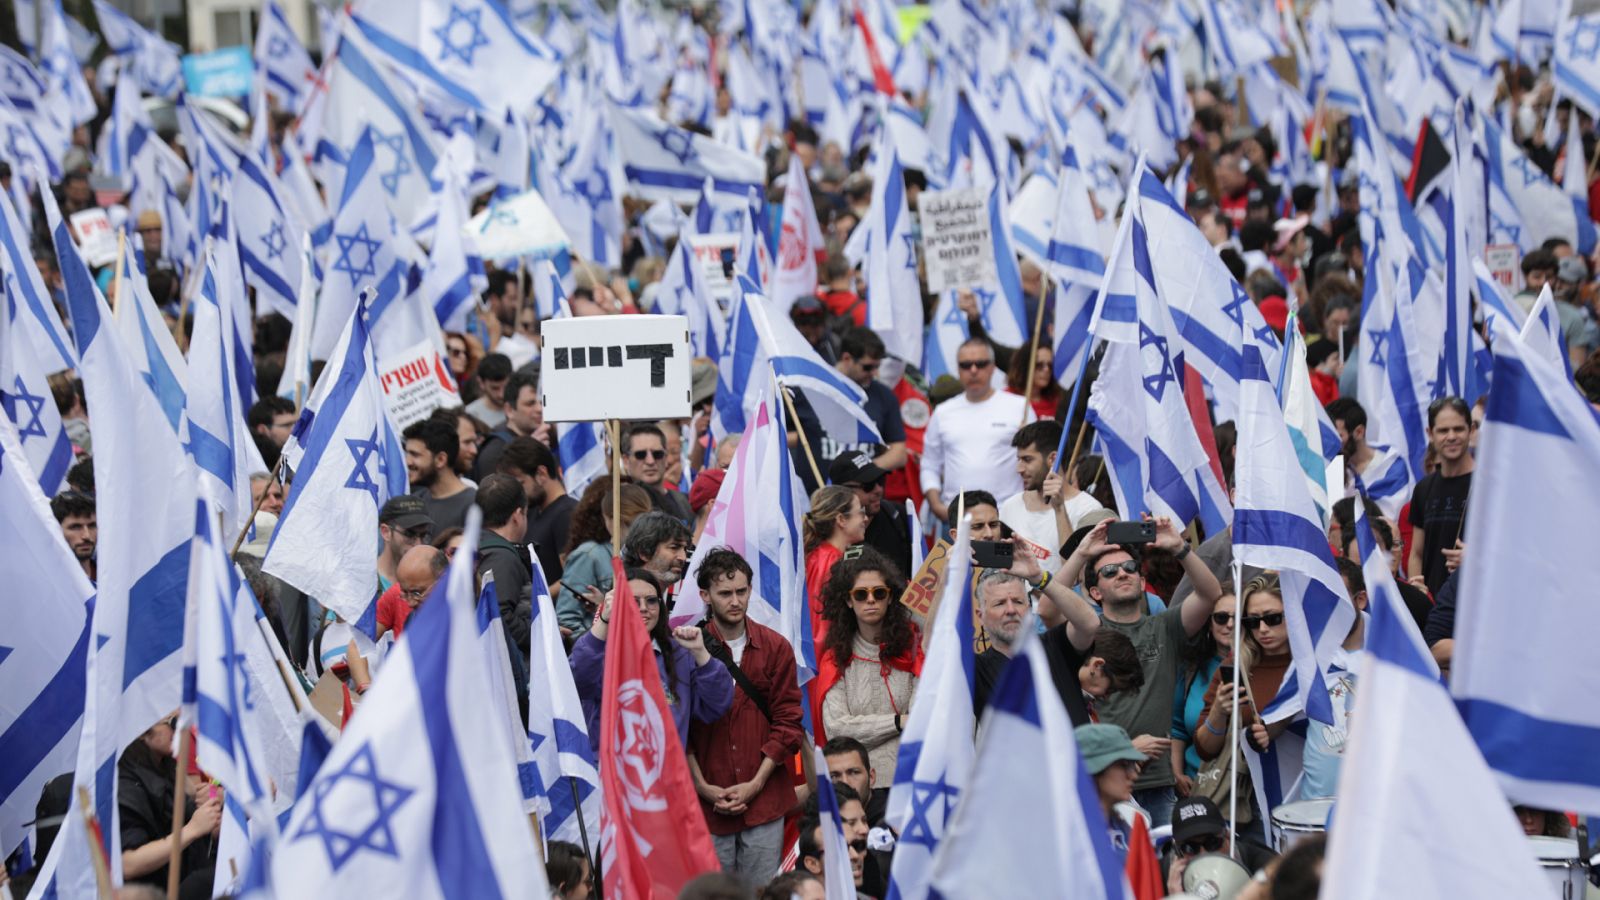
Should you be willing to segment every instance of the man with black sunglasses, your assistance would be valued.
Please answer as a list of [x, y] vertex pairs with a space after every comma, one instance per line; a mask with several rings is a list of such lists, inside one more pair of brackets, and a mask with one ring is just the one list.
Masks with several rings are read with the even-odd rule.
[[963, 393], [936, 406], [925, 431], [919, 484], [937, 519], [947, 519], [949, 507], [960, 490], [985, 490], [1002, 503], [1023, 490], [1023, 483], [1017, 472], [1011, 443], [1018, 427], [1037, 418], [1021, 396], [994, 389], [995, 359], [993, 347], [983, 338], [971, 338], [959, 346], [956, 356]]
[[[1169, 751], [1172, 710], [1181, 651], [1187, 640], [1205, 627], [1221, 591], [1220, 583], [1183, 539], [1176, 526], [1165, 517], [1155, 519], [1156, 539], [1141, 552], [1141, 545], [1107, 544], [1105, 537], [1110, 520], [1095, 525], [1064, 563], [1058, 577], [1071, 585], [1083, 574], [1087, 599], [1101, 607], [1101, 630], [1119, 632], [1133, 642], [1143, 670], [1144, 682], [1138, 691], [1113, 693], [1096, 707], [1101, 721], [1121, 725], [1131, 737], [1136, 748], [1151, 759], [1164, 758]], [[1141, 569], [1142, 552], [1172, 553], [1195, 588], [1191, 598], [1156, 615], [1149, 615]], [[1146, 765], [1135, 787], [1134, 798], [1151, 816], [1153, 828], [1167, 824], [1175, 797], [1175, 778], [1169, 765]]]
[[1233, 854], [1226, 822], [1213, 802], [1206, 797], [1190, 797], [1178, 804], [1172, 814], [1172, 840], [1167, 882], [1169, 894], [1182, 892], [1183, 875], [1189, 862], [1195, 857], [1207, 853]]
[[693, 525], [695, 517], [687, 496], [681, 492], [664, 485], [667, 463], [666, 438], [660, 427], [652, 423], [640, 423], [628, 429], [622, 439], [623, 464], [626, 474], [650, 493], [655, 507], [689, 526]]

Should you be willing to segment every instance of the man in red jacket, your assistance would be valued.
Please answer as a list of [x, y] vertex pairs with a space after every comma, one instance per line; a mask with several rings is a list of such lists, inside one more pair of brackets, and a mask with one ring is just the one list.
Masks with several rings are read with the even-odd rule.
[[776, 631], [747, 620], [752, 571], [748, 563], [731, 549], [719, 548], [705, 555], [696, 577], [711, 613], [703, 626], [708, 650], [727, 666], [737, 686], [732, 706], [722, 718], [711, 724], [692, 722], [690, 733], [690, 768], [716, 851], [725, 872], [736, 874], [753, 887], [764, 885], [777, 872], [783, 847], [783, 818], [797, 801], [787, 768], [802, 742], [800, 693], [792, 647]]

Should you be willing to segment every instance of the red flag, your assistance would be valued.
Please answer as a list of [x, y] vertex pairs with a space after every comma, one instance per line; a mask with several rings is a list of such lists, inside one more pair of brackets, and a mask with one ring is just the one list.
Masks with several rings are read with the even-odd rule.
[[720, 868], [660, 680], [651, 643], [619, 560], [612, 560], [615, 592], [605, 658], [599, 751], [602, 796], [602, 852], [607, 860], [603, 886], [606, 897], [674, 899], [686, 883], [700, 874]]
[[1142, 816], [1135, 814], [1133, 828], [1128, 840], [1129, 850], [1125, 866], [1126, 875], [1136, 900], [1158, 900], [1166, 895], [1162, 882], [1160, 863], [1155, 854], [1147, 826]]
[[864, 46], [873, 74], [875, 87], [878, 92], [893, 97], [897, 92], [896, 87], [891, 74], [885, 65], [879, 52], [874, 34], [858, 3], [853, 8], [853, 16], [856, 24], [861, 30]]

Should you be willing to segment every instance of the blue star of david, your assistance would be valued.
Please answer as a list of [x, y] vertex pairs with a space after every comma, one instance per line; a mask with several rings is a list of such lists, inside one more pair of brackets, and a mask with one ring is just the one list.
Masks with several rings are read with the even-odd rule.
[[12, 653], [14, 648], [4, 646], [0, 646], [0, 663], [3, 663], [6, 658]]
[[1176, 383], [1176, 378], [1169, 352], [1167, 337], [1156, 335], [1146, 324], [1140, 322], [1140, 348], [1154, 347], [1159, 357], [1159, 363], [1154, 374], [1146, 375], [1143, 379], [1144, 388], [1158, 403], [1162, 400], [1166, 383]]
[[942, 772], [937, 782], [913, 781], [910, 818], [900, 838], [901, 843], [918, 844], [931, 849], [937, 844], [939, 837], [935, 832], [928, 814], [936, 808], [940, 809], [940, 833], [953, 810], [959, 790], [948, 784]]
[[943, 318], [942, 323], [949, 326], [966, 326], [967, 321], [965, 315], [957, 305], [952, 304], [947, 315]]
[[278, 221], [274, 221], [268, 231], [261, 236], [268, 254], [268, 259], [276, 259], [281, 257], [287, 246], [287, 242], [282, 223]]
[[915, 240], [912, 234], [908, 232], [901, 235], [906, 244], [906, 251], [907, 257], [906, 264], [906, 268], [915, 272], [916, 266], [916, 251]]
[[677, 129], [669, 128], [655, 134], [655, 138], [662, 148], [675, 157], [680, 164], [686, 164], [697, 155], [695, 151], [690, 133]]
[[1269, 346], [1277, 342], [1277, 336], [1270, 326], [1264, 324], [1254, 332], [1256, 339], [1261, 343]]
[[384, 460], [377, 441], [376, 426], [370, 439], [344, 439], [354, 459], [354, 469], [343, 487], [367, 491], [372, 496], [375, 506], [378, 499], [378, 484], [372, 477], [368, 467], [369, 460], [373, 457], [377, 457], [378, 475], [384, 475]]
[[[357, 751], [342, 769], [314, 784], [311, 812], [291, 840], [314, 836], [321, 839], [335, 873], [364, 848], [381, 855], [398, 858], [396, 842], [390, 826], [393, 815], [414, 793], [413, 789], [381, 778], [377, 772], [371, 743], [367, 742]], [[373, 810], [370, 821], [359, 825], [349, 809], [325, 810], [325, 804], [338, 785], [345, 780], [361, 789], [370, 788]]]
[[5, 72], [6, 85], [14, 90], [21, 91], [25, 86], [15, 67], [7, 66]]
[[992, 333], [991, 314], [992, 308], [999, 299], [999, 295], [996, 291], [984, 288], [975, 288], [974, 293], [979, 303], [980, 320], [985, 330]]
[[26, 158], [31, 158], [19, 144], [19, 140], [26, 137], [26, 132], [20, 127], [16, 125], [7, 125], [7, 152], [14, 159], [20, 160]]
[[243, 705], [245, 710], [255, 710], [252, 683], [246, 668], [246, 656], [240, 652], [235, 654], [222, 656], [218, 659], [223, 665], [234, 670], [237, 682], [240, 686], [240, 701]]
[[[21, 377], [17, 376], [14, 383], [15, 392], [5, 397], [5, 409], [8, 416], [16, 422], [20, 439], [24, 443], [31, 437], [47, 437], [42, 421], [42, 413], [45, 401], [42, 396], [29, 394]], [[19, 406], [25, 407], [28, 419], [25, 424], [18, 415]]]
[[554, 179], [557, 187], [565, 200], [572, 203], [581, 202], [583, 199], [583, 193], [579, 190], [578, 185], [563, 178], [558, 177]]
[[374, 149], [381, 145], [390, 150], [393, 155], [393, 168], [389, 171], [380, 174], [380, 181], [387, 193], [392, 197], [396, 195], [401, 179], [412, 171], [412, 166], [405, 152], [404, 137], [398, 133], [391, 136], [386, 136], [373, 129]]
[[[453, 56], [464, 64], [471, 67], [476, 50], [490, 44], [480, 25], [481, 9], [465, 11], [452, 3], [447, 22], [431, 31], [440, 41], [438, 60], [442, 62]], [[458, 43], [455, 38], [459, 33], [457, 26], [464, 24], [468, 30], [465, 36], [465, 43]]]
[[1371, 364], [1380, 367], [1386, 367], [1386, 359], [1384, 355], [1384, 343], [1388, 336], [1387, 332], [1374, 330], [1370, 335], [1372, 344], [1369, 360]]
[[1600, 22], [1585, 17], [1577, 19], [1575, 25], [1565, 37], [1568, 53], [1574, 61], [1593, 62], [1600, 53]]
[[287, 55], [290, 51], [289, 43], [282, 36], [273, 36], [269, 41], [267, 51], [270, 58], [281, 58]]
[[1108, 161], [1102, 158], [1097, 158], [1090, 164], [1088, 172], [1093, 187], [1099, 190], [1109, 190], [1117, 187], [1117, 180], [1114, 172]]
[[[369, 237], [366, 223], [361, 223], [354, 234], [347, 235], [335, 234], [339, 249], [339, 256], [333, 266], [333, 270], [347, 273], [350, 277], [352, 289], [358, 288], [362, 277], [372, 277], [376, 276], [375, 257], [382, 243]], [[365, 257], [358, 266], [352, 258], [352, 252], [359, 247], [365, 251]]]
[[490, 223], [494, 223], [513, 228], [519, 225], [520, 221], [514, 212], [506, 206], [500, 205], [493, 205], [488, 218]]
[[1250, 298], [1235, 283], [1232, 284], [1233, 298], [1228, 304], [1224, 306], [1223, 311], [1236, 326], [1242, 327], [1243, 323], [1242, 309], [1246, 303], [1250, 303]]
[[1533, 184], [1541, 178], [1542, 174], [1532, 163], [1528, 157], [1523, 156], [1516, 159], [1513, 165], [1522, 175], [1522, 186], [1526, 187]]

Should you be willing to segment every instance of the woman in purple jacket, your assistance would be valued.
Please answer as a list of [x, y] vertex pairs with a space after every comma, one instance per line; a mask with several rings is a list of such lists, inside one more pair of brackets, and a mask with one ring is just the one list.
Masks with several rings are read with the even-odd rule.
[[[641, 568], [629, 568], [624, 572], [646, 627], [655, 645], [658, 670], [681, 742], [686, 747], [690, 717], [705, 723], [716, 722], [730, 709], [734, 693], [734, 682], [724, 664], [712, 658], [705, 646], [701, 630], [693, 625], [670, 629], [662, 604], [660, 583], [654, 575]], [[569, 659], [579, 697], [585, 713], [592, 749], [598, 749], [606, 644], [613, 595], [608, 592], [592, 627], [575, 642]]]

